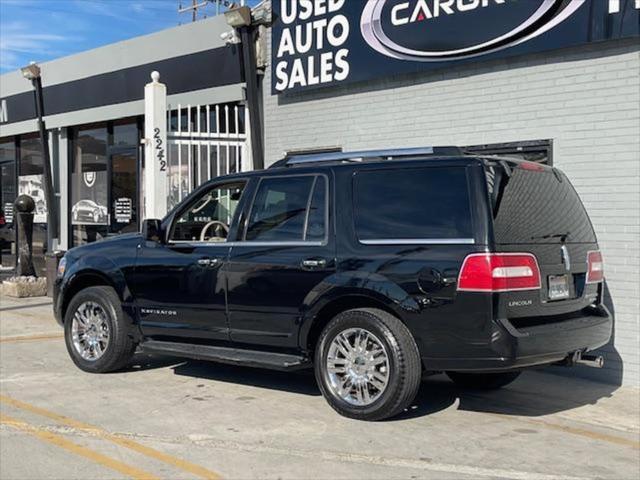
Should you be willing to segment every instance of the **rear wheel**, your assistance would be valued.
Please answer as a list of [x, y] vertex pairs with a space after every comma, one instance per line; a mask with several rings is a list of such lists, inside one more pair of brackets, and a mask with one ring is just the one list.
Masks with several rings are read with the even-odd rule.
[[412, 335], [400, 320], [384, 311], [375, 309], [355, 309], [338, 314], [324, 329], [318, 342], [315, 355], [315, 372], [317, 381], [326, 400], [340, 415], [361, 420], [380, 420], [397, 415], [411, 404], [418, 390], [421, 378], [421, 363], [419, 353]]
[[84, 371], [95, 373], [104, 373], [120, 369], [127, 365], [134, 353], [136, 344], [129, 335], [128, 324], [123, 314], [118, 294], [110, 287], [99, 286], [83, 289], [73, 297], [66, 311], [64, 324], [65, 332], [65, 341], [69, 355], [75, 364]]
[[521, 372], [516, 371], [514, 372], [488, 373], [447, 372], [447, 374], [452, 381], [458, 385], [464, 388], [479, 390], [492, 390], [501, 388], [513, 382], [520, 376]]

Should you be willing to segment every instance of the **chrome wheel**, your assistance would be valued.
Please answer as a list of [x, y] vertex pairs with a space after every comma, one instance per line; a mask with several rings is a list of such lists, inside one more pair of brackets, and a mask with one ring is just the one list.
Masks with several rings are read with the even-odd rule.
[[384, 392], [389, 382], [389, 356], [383, 343], [369, 331], [359, 328], [352, 328], [340, 332], [333, 340], [328, 349], [326, 359], [326, 373], [331, 392], [338, 398], [354, 406], [367, 406], [375, 402]]
[[110, 338], [110, 334], [109, 325], [106, 312], [101, 306], [94, 302], [89, 301], [81, 304], [77, 309], [73, 318], [71, 331], [73, 344], [76, 351], [84, 360], [91, 361], [95, 361], [102, 357], [108, 346]]

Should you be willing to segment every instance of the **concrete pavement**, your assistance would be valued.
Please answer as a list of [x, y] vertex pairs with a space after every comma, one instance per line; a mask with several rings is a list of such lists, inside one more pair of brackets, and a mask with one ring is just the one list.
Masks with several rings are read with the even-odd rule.
[[510, 386], [498, 392], [482, 393], [459, 390], [443, 376], [426, 378], [414, 406], [399, 418], [376, 424], [340, 418], [323, 400], [310, 373], [282, 373], [170, 358], [139, 355], [127, 371], [105, 375], [92, 375], [77, 370], [67, 355], [60, 329], [54, 321], [49, 299], [13, 300], [3, 298], [0, 302], [0, 479], [161, 478], [420, 478], [437, 479], [508, 478], [528, 480], [564, 478], [636, 479], [640, 473], [640, 392], [633, 388], [594, 383], [542, 371], [528, 372]]

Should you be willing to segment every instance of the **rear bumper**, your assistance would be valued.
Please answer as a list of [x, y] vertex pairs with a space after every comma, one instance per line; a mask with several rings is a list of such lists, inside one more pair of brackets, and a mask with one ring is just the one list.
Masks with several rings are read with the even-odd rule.
[[506, 319], [495, 322], [487, 350], [487, 356], [472, 358], [434, 358], [422, 357], [425, 368], [429, 370], [471, 371], [484, 372], [514, 370], [559, 362], [575, 351], [587, 352], [598, 348], [609, 342], [612, 332], [612, 318], [606, 307], [600, 306], [584, 316], [560, 322], [517, 329]]

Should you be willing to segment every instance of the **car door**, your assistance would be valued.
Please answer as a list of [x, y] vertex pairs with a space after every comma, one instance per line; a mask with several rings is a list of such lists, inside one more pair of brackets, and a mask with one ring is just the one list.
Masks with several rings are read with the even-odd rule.
[[311, 173], [298, 175], [276, 176], [267, 176], [257, 179], [252, 201], [246, 204], [242, 230], [232, 246], [228, 263], [225, 267], [228, 285], [228, 310], [231, 340], [237, 343], [289, 348], [298, 347], [298, 332], [302, 309], [311, 291], [319, 285], [325, 278], [335, 272], [335, 243], [330, 228], [329, 198], [331, 186], [327, 175]]
[[168, 228], [166, 243], [144, 242], [140, 245], [132, 286], [137, 304], [142, 332], [145, 336], [166, 340], [194, 339], [225, 340], [229, 339], [226, 312], [225, 285], [222, 271], [229, 254], [229, 235], [234, 234], [236, 211], [246, 184], [244, 180], [212, 185], [202, 189], [178, 208]]

